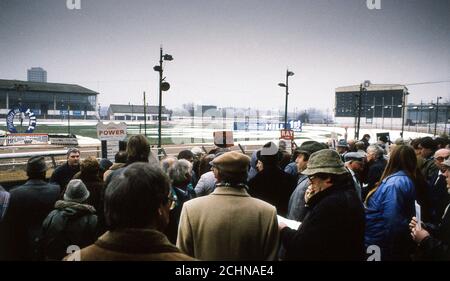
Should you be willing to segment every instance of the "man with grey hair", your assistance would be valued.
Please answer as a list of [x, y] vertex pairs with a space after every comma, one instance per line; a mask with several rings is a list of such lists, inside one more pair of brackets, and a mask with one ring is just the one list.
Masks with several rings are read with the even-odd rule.
[[161, 168], [166, 175], [169, 175], [169, 170], [173, 165], [174, 163], [178, 161], [178, 160], [176, 157], [172, 156], [165, 156], [160, 162], [160, 164]]
[[168, 174], [171, 184], [171, 189], [173, 193], [173, 197], [175, 198], [175, 205], [174, 209], [170, 213], [170, 218], [166, 233], [170, 241], [175, 244], [176, 243], [178, 227], [181, 211], [184, 203], [196, 197], [196, 194], [193, 188], [191, 183], [192, 173], [192, 164], [188, 160], [180, 159], [175, 162], [174, 161], [172, 165], [168, 170]]
[[62, 191], [64, 190], [68, 182], [72, 179], [74, 175], [80, 171], [80, 150], [77, 148], [69, 148], [67, 152], [67, 159], [66, 163], [56, 168], [53, 173], [50, 179], [50, 183], [54, 183], [59, 185]]
[[348, 152], [344, 157], [345, 162], [345, 166], [348, 170], [352, 176], [356, 191], [360, 200], [362, 199], [362, 192], [361, 176], [364, 169], [364, 163], [365, 157], [366, 156], [361, 153], [357, 152]]
[[364, 200], [370, 190], [372, 190], [381, 177], [382, 174], [386, 166], [387, 162], [384, 158], [384, 150], [380, 146], [376, 144], [368, 145], [366, 157], [368, 167], [367, 182], [367, 186], [362, 188], [362, 199]]

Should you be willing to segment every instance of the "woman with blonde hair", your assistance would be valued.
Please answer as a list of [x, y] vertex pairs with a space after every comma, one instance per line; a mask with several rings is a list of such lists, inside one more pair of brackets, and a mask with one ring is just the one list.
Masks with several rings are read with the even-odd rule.
[[412, 147], [405, 145], [400, 145], [395, 147], [391, 153], [389, 160], [380, 180], [372, 191], [368, 195], [365, 202], [366, 214], [365, 247], [374, 245], [379, 247], [381, 251], [381, 260], [408, 260], [410, 254], [414, 250], [414, 245], [409, 237], [409, 231], [408, 224], [411, 218], [415, 213], [415, 199], [421, 204], [425, 213], [428, 207], [428, 203], [425, 197], [425, 191], [426, 183], [417, 165], [417, 159]]

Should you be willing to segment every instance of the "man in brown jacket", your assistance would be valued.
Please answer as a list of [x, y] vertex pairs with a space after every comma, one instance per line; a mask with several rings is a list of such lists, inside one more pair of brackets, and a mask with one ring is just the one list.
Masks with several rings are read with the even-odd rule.
[[105, 194], [105, 215], [108, 231], [103, 235], [92, 245], [71, 254], [64, 260], [101, 261], [123, 261], [127, 260], [142, 261], [188, 261], [194, 259], [182, 253], [172, 244], [162, 232], [169, 222], [169, 212], [173, 205], [174, 199], [170, 197], [168, 179], [157, 164], [151, 164], [143, 162], [136, 162], [123, 169], [109, 184]]
[[277, 222], [277, 213], [275, 207], [261, 200], [251, 197], [248, 193], [245, 183], [250, 160], [249, 156], [236, 152], [228, 152], [212, 160], [213, 171], [218, 182], [214, 191], [210, 195], [190, 200], [183, 205], [178, 233], [177, 246], [185, 253], [198, 259], [205, 260], [230, 260], [234, 261], [245, 260], [276, 260], [279, 236]]

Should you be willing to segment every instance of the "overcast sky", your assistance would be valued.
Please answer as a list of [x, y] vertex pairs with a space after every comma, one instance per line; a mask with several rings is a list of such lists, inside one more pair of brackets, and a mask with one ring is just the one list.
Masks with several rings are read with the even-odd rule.
[[[290, 90], [289, 109], [315, 107], [325, 109], [334, 107], [334, 88], [342, 86], [358, 84], [365, 80], [382, 84], [391, 83], [398, 84], [450, 80], [450, 0], [381, 0], [381, 10], [369, 9], [365, 0], [95, 0], [81, 0], [81, 9], [68, 10], [65, 0], [0, 0], [0, 79], [26, 80], [26, 70], [34, 65], [42, 67], [48, 71], [48, 82], [74, 83], [100, 92], [99, 101], [102, 105], [114, 103], [125, 104], [142, 104], [142, 92], [147, 91], [149, 104], [157, 104], [158, 74], [152, 69], [159, 61], [159, 48], [162, 43], [165, 53], [173, 54], [174, 60], [164, 64], [164, 74], [172, 89], [164, 94], [163, 104], [173, 108], [189, 102], [227, 106], [259, 108], [284, 108], [284, 90], [276, 85], [284, 81], [287, 67], [296, 74], [289, 81]], [[450, 83], [409, 86], [411, 102], [436, 100], [437, 95], [450, 100]]]

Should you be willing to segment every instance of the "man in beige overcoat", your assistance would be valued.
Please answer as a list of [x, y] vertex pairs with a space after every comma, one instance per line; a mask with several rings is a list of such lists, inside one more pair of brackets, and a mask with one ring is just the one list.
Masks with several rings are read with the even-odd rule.
[[186, 254], [201, 260], [247, 261], [252, 260], [275, 260], [277, 256], [279, 236], [277, 221], [277, 213], [275, 207], [261, 200], [251, 197], [248, 193], [245, 183], [250, 160], [249, 156], [236, 152], [228, 152], [216, 158], [211, 162], [215, 176], [218, 180], [214, 192], [209, 195], [191, 200], [185, 203], [182, 210], [178, 232], [177, 246]]

